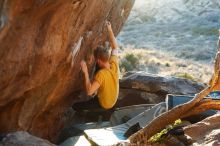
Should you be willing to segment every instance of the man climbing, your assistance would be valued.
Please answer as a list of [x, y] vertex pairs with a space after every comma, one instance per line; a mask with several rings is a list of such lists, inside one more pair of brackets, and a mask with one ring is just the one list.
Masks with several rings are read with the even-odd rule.
[[118, 48], [116, 40], [114, 35], [112, 29], [110, 22], [106, 22], [108, 32], [109, 36], [109, 40], [112, 50], [111, 49], [111, 54], [109, 53], [108, 48], [100, 47], [97, 48], [94, 54], [96, 61], [97, 64], [100, 69], [95, 75], [93, 80], [91, 81], [90, 82], [87, 66], [85, 61], [82, 61], [81, 64], [82, 71], [84, 75], [84, 82], [87, 94], [87, 95], [91, 96], [95, 93], [97, 92], [97, 96], [90, 100], [85, 102], [75, 104], [74, 109], [81, 108], [98, 108], [100, 107], [106, 109], [110, 109], [114, 106], [116, 102], [118, 97], [119, 87], [119, 73], [118, 56], [117, 58], [118, 52]]

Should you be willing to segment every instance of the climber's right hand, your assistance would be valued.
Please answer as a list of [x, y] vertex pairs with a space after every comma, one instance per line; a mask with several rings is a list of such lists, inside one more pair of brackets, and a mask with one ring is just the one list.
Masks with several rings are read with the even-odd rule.
[[112, 30], [111, 23], [108, 21], [105, 22], [105, 23], [108, 29], [108, 30]]
[[111, 26], [111, 23], [108, 21], [106, 21], [106, 25], [109, 26]]

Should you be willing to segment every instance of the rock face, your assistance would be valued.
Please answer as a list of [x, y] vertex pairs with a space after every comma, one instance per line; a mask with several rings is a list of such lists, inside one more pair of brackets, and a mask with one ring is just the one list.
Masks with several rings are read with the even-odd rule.
[[219, 146], [220, 142], [220, 114], [216, 114], [216, 115], [207, 118], [202, 121], [186, 127], [184, 127], [184, 130], [185, 134], [186, 134], [192, 138], [195, 143], [193, 144], [197, 146], [204, 145], [206, 145]]
[[129, 105], [130, 103], [134, 104], [153, 103], [158, 103], [165, 100], [166, 95], [169, 94], [173, 94], [188, 95], [198, 93], [203, 89], [204, 89], [205, 85], [197, 83], [187, 79], [171, 77], [166, 77], [149, 74], [143, 73], [128, 73], [120, 82], [120, 96], [121, 100], [119, 100], [118, 105], [119, 106], [123, 105], [127, 103]]
[[2, 146], [55, 146], [55, 145], [46, 140], [41, 139], [37, 137], [33, 136], [28, 133], [23, 131], [18, 131], [20, 132], [16, 132], [8, 134], [3, 140], [1, 144], [0, 145], [2, 144]]
[[92, 75], [92, 69], [94, 65], [93, 52], [99, 44], [104, 44], [106, 40], [107, 35], [104, 23], [106, 19], [111, 22], [115, 34], [118, 34], [129, 14], [135, 0], [58, 0], [54, 1], [48, 0], [1, 0], [0, 3], [0, 94], [0, 132], [10, 132], [18, 129], [31, 132], [32, 134], [55, 141], [60, 129], [63, 127], [67, 120], [65, 116], [67, 110], [77, 99], [81, 92], [81, 86], [82, 82], [80, 74], [80, 66], [79, 62], [84, 58], [87, 62]]

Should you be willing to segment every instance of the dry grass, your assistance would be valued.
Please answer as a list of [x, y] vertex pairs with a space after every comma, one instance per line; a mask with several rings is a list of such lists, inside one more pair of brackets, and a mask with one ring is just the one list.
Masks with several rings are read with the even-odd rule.
[[[138, 57], [139, 61], [138, 67], [134, 68], [134, 70], [139, 71], [144, 71], [155, 74], [166, 75], [177, 76], [181, 74], [187, 74], [187, 76], [193, 77], [193, 80], [201, 82], [207, 83], [211, 77], [212, 73], [212, 64], [202, 62], [183, 59], [175, 57], [165, 52], [161, 51], [157, 52], [153, 50], [145, 49], [141, 49], [125, 48], [127, 49], [120, 50], [120, 51], [119, 55], [121, 60], [123, 60], [127, 54], [133, 54]], [[183, 77], [185, 76], [180, 76]]]

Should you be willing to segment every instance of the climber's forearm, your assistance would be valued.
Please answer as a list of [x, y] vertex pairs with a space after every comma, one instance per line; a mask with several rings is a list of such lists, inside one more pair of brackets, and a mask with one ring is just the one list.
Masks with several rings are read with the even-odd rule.
[[113, 49], [119, 48], [118, 47], [117, 42], [113, 32], [112, 29], [111, 25], [109, 25], [111, 24], [107, 25], [109, 37], [109, 41], [112, 48]]
[[84, 75], [84, 82], [86, 90], [86, 92], [88, 96], [92, 96], [99, 88], [100, 86], [99, 82], [95, 81], [92, 82], [90, 81], [88, 72], [85, 72]]
[[88, 72], [85, 72], [84, 75], [84, 83], [86, 90], [87, 95], [90, 95], [91, 83], [90, 81]]

